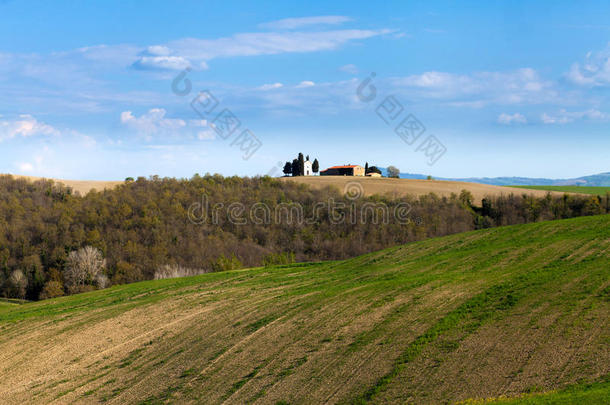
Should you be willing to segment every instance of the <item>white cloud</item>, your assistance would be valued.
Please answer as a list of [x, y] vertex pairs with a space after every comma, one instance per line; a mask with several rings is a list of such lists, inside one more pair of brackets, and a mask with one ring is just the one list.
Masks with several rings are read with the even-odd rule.
[[216, 137], [214, 130], [208, 129], [206, 130], [205, 130], [197, 132], [197, 138], [200, 140], [214, 140]]
[[160, 133], [172, 133], [186, 126], [185, 120], [180, 119], [166, 118], [166, 110], [159, 108], [154, 108], [139, 117], [134, 116], [131, 111], [123, 111], [120, 116], [121, 123], [138, 132], [148, 136]]
[[366, 39], [395, 32], [389, 29], [369, 30], [350, 29], [352, 30], [339, 30], [308, 32], [288, 32], [242, 33], [227, 37], [215, 39], [205, 39], [187, 38], [170, 42], [166, 45], [172, 50], [173, 54], [181, 56], [191, 61], [208, 61], [215, 58], [246, 56], [271, 55], [285, 53], [298, 53], [333, 50], [353, 40]]
[[172, 41], [164, 45], [149, 46], [131, 65], [135, 68], [141, 70], [181, 70], [189, 67], [196, 66], [204, 70], [208, 68], [207, 62], [216, 58], [267, 55], [286, 53], [300, 53], [333, 50], [351, 41], [370, 38], [395, 32], [389, 29], [369, 30], [352, 29], [348, 30], [321, 31], [311, 32], [278, 32], [244, 33], [236, 34], [232, 36], [214, 39], [206, 39], [188, 38]]
[[165, 136], [180, 136], [180, 139], [185, 140], [189, 139], [194, 140], [211, 140], [215, 139], [215, 134], [212, 123], [204, 119], [190, 119], [186, 121], [178, 118], [168, 118], [165, 108], [154, 108], [138, 117], [134, 115], [131, 111], [125, 111], [121, 113], [120, 118], [122, 124], [141, 135], [145, 136], [145, 140], [161, 139]]
[[506, 125], [515, 124], [526, 124], [527, 122], [526, 118], [521, 114], [520, 113], [516, 113], [512, 114], [503, 113], [498, 116], [498, 123]]
[[259, 87], [258, 89], [265, 91], [282, 88], [283, 86], [283, 84], [278, 82], [277, 83], [267, 84], [265, 84]]
[[603, 51], [595, 52], [588, 52], [585, 61], [582, 65], [579, 63], [574, 63], [571, 67], [570, 71], [566, 75], [569, 80], [576, 84], [586, 86], [606, 86], [610, 85], [610, 42]]
[[[191, 66], [191, 63], [185, 58], [178, 56], [143, 56], [133, 64], [134, 68], [142, 70], [182, 70]], [[207, 68], [207, 64], [199, 64], [203, 69]]]
[[354, 75], [358, 73], [358, 68], [353, 64], [346, 64], [348, 65], [341, 66], [339, 69], [339, 70], [350, 74], [354, 74]]
[[21, 172], [31, 172], [34, 170], [34, 166], [30, 163], [20, 163], [19, 165], [18, 163], [18, 167], [20, 171]]
[[167, 56], [171, 54], [171, 50], [168, 47], [160, 45], [155, 45], [147, 47], [146, 53], [153, 56]]
[[61, 132], [52, 126], [38, 120], [34, 117], [28, 114], [24, 114], [19, 116], [17, 119], [9, 120], [0, 120], [0, 141], [13, 138], [18, 136], [23, 137], [28, 137], [38, 135], [59, 135]]
[[208, 121], [204, 119], [202, 120], [189, 120], [188, 125], [195, 127], [207, 127], [208, 125]]
[[312, 81], [302, 81], [297, 85], [294, 87], [299, 88], [304, 88], [311, 87], [315, 86], [315, 83]]
[[337, 25], [353, 20], [346, 16], [338, 16], [318, 16], [294, 18], [288, 18], [261, 24], [258, 27], [276, 29], [292, 29], [314, 25]]
[[588, 110], [584, 111], [574, 111], [570, 112], [563, 109], [558, 112], [552, 115], [545, 113], [541, 114], [541, 121], [545, 124], [565, 124], [584, 119], [592, 121], [606, 121], [610, 119], [610, 114], [601, 112], [599, 110], [593, 109]]
[[555, 101], [557, 97], [557, 92], [552, 82], [543, 80], [533, 68], [525, 68], [506, 72], [476, 72], [472, 74], [466, 75], [432, 71], [391, 80], [393, 85], [405, 87], [410, 96], [434, 99], [443, 99], [456, 106], [470, 106], [479, 108], [489, 104], [522, 104], [527, 103], [532, 104]]

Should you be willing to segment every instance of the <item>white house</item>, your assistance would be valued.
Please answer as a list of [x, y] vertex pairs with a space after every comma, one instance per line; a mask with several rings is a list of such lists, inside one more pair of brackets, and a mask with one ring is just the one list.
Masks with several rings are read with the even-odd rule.
[[308, 160], [307, 159], [304, 163], [304, 176], [312, 176], [313, 174], [312, 166], [312, 162]]

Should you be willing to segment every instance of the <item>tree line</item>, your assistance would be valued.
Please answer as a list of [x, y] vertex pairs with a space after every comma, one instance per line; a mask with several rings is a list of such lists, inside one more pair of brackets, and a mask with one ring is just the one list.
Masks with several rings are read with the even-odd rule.
[[[433, 195], [396, 197], [376, 196], [351, 200], [334, 188], [315, 190], [302, 184], [283, 182], [267, 177], [244, 178], [215, 175], [194, 176], [190, 179], [160, 178], [156, 176], [129, 181], [111, 190], [93, 191], [84, 196], [77, 195], [71, 189], [47, 180], [33, 182], [0, 175], [0, 296], [34, 300], [137, 281], [264, 265], [347, 258], [398, 244], [482, 228], [605, 213], [610, 212], [610, 197], [568, 195], [540, 198], [524, 195], [485, 198], [481, 206], [475, 205], [471, 194], [467, 191], [448, 197]], [[392, 209], [408, 203], [411, 208], [408, 216], [414, 220], [404, 223], [392, 217], [388, 222], [362, 221], [334, 221], [329, 212], [322, 212], [311, 222], [275, 221], [261, 225], [255, 223], [237, 224], [224, 214], [214, 223], [196, 224], [189, 220], [189, 207], [203, 196], [212, 204], [238, 202], [250, 206], [262, 203], [272, 208], [291, 203], [301, 204], [307, 217], [313, 217], [318, 202], [330, 200], [363, 210], [366, 204], [382, 204]]]
[[[297, 157], [291, 161], [293, 162], [288, 161], [287, 160], [283, 168], [283, 173], [287, 176], [305, 176], [305, 161], [309, 161], [309, 155], [304, 157], [303, 153], [299, 153]], [[316, 157], [312, 163], [312, 173], [319, 173], [319, 163]]]

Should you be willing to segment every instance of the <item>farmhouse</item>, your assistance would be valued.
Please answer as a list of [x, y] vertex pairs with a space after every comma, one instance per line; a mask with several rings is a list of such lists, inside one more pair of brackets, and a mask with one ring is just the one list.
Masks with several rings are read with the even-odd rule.
[[344, 165], [342, 166], [333, 166], [326, 169], [320, 172], [321, 176], [365, 176], [365, 170], [363, 166], [357, 165]]

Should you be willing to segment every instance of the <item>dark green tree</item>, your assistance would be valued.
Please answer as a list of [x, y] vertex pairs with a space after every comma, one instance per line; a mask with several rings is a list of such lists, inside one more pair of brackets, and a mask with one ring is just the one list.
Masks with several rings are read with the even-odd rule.
[[375, 166], [370, 166], [368, 170], [368, 173], [377, 173], [381, 175], [382, 173], [380, 169]]
[[299, 176], [299, 172], [298, 167], [299, 169], [299, 163], [298, 159], [293, 159], [291, 167], [292, 169], [292, 176]]
[[312, 164], [312, 170], [314, 173], [318, 173], [319, 169], [319, 163], [317, 159], [317, 157]]
[[283, 169], [283, 173], [286, 175], [291, 175], [292, 173], [292, 166], [291, 162], [287, 161], [284, 166]]
[[302, 153], [299, 153], [298, 158], [298, 174], [299, 176], [303, 176], [304, 174], [304, 161], [305, 163], [304, 157]]
[[368, 162], [366, 162], [365, 165], [365, 174], [368, 174], [369, 173], [369, 169]]

